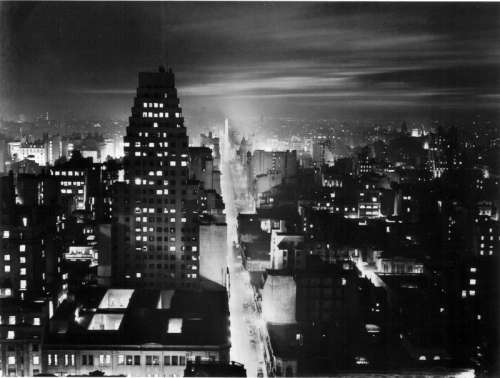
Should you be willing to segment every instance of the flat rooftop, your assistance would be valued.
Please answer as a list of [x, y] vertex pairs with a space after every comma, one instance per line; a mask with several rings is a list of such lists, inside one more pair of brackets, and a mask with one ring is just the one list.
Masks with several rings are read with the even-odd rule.
[[105, 291], [101, 288], [95, 286], [94, 290], [87, 288], [80, 293], [76, 293], [74, 301], [65, 300], [57, 310], [46, 338], [46, 344], [53, 348], [65, 348], [70, 345], [76, 348], [98, 347], [102, 345], [113, 347], [156, 344], [160, 347], [171, 346], [219, 346], [229, 343], [229, 311], [226, 291], [151, 290], [145, 289], [128, 290], [118, 289], [109, 289]]

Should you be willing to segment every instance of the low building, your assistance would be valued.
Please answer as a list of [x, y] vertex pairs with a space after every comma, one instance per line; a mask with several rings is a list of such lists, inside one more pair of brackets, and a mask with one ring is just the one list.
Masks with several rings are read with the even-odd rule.
[[226, 290], [206, 291], [108, 289], [94, 287], [82, 291], [75, 296], [75, 300], [67, 300], [60, 306], [51, 320], [43, 354], [44, 373], [52, 374], [85, 375], [97, 370], [109, 375], [146, 376], [182, 376], [187, 362], [211, 361], [225, 363], [229, 363], [229, 315]]

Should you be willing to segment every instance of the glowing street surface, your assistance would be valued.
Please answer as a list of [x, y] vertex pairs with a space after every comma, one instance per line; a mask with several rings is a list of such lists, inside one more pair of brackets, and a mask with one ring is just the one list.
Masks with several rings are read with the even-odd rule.
[[255, 377], [261, 370], [263, 375], [267, 377], [263, 355], [263, 347], [258, 335], [259, 316], [255, 307], [253, 296], [253, 291], [251, 286], [248, 272], [244, 270], [240, 259], [237, 259], [233, 242], [237, 242], [237, 216], [239, 212], [253, 211], [246, 184], [246, 180], [242, 168], [238, 162], [234, 161], [235, 154], [225, 139], [223, 140], [221, 164], [222, 176], [222, 191], [226, 209], [226, 215], [228, 242], [228, 263], [230, 274], [229, 300], [231, 341], [232, 345], [230, 355], [231, 359], [244, 364], [247, 372], [247, 377]]

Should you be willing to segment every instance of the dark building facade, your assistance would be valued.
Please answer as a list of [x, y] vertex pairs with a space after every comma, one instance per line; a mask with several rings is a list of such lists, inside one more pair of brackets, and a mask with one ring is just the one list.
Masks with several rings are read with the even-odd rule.
[[188, 193], [188, 170], [189, 160], [188, 140], [172, 71], [160, 68], [159, 72], [143, 72], [139, 74], [139, 84], [124, 142], [124, 183], [118, 183], [114, 188], [113, 212], [112, 275], [114, 284], [129, 287], [196, 287], [199, 278], [197, 213], [195, 208], [186, 205]]

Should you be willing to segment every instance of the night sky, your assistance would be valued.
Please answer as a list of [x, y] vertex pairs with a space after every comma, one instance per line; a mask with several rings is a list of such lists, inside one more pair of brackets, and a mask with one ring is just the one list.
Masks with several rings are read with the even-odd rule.
[[312, 119], [322, 117], [342, 119], [401, 117], [407, 115], [427, 117], [437, 114], [468, 112], [492, 112], [500, 107], [500, 4], [438, 3], [411, 4], [377, 3], [56, 3], [0, 3], [0, 116], [15, 117], [22, 113], [28, 116], [47, 111], [54, 117], [118, 117], [124, 119], [128, 116], [136, 86], [138, 71], [156, 69], [161, 63], [174, 69], [184, 114], [215, 116], [286, 116]]

